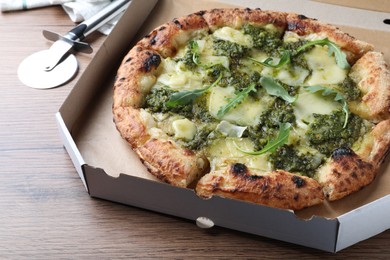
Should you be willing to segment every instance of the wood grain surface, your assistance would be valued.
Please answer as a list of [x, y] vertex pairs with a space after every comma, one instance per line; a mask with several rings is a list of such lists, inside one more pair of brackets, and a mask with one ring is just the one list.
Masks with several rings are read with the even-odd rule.
[[[39, 90], [28, 88], [20, 83], [16, 74], [18, 64], [31, 53], [48, 48], [51, 43], [44, 39], [41, 33], [44, 28], [63, 34], [74, 25], [60, 7], [47, 8], [0, 14], [0, 23], [0, 152], [0, 259], [106, 259], [133, 258], [181, 259], [198, 258], [203, 259], [216, 258], [220, 259], [241, 258], [263, 259], [268, 258], [310, 259], [327, 258], [351, 258], [390, 259], [390, 230], [355, 245], [336, 254], [325, 253], [317, 250], [217, 227], [210, 230], [200, 230], [193, 222], [136, 208], [90, 198], [84, 188], [60, 140], [55, 121], [55, 114], [81, 74], [94, 55], [77, 54], [80, 67], [79, 73], [73, 81], [61, 87], [48, 90]], [[95, 32], [88, 40], [94, 48], [99, 48], [105, 37]]]

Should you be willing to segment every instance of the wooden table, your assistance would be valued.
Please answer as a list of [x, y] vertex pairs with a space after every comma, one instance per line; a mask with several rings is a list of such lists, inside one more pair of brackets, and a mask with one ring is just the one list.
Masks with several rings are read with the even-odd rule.
[[[54, 115], [94, 55], [77, 54], [80, 65], [80, 72], [75, 80], [62, 87], [48, 90], [39, 90], [28, 88], [20, 83], [16, 74], [17, 68], [22, 59], [34, 52], [48, 48], [51, 44], [42, 37], [41, 32], [44, 28], [63, 34], [74, 25], [59, 6], [34, 10], [0, 14], [0, 65], [0, 179], [0, 259], [34, 259], [85, 258], [92, 259], [135, 258], [231, 258], [235, 257], [250, 258], [311, 258], [334, 257], [335, 255], [291, 244], [216, 227], [211, 230], [200, 230], [193, 222], [140, 209], [91, 198], [88, 195], [60, 141]], [[390, 258], [390, 230], [337, 253], [337, 257]], [[94, 48], [99, 48], [105, 37], [95, 32], [89, 39]]]

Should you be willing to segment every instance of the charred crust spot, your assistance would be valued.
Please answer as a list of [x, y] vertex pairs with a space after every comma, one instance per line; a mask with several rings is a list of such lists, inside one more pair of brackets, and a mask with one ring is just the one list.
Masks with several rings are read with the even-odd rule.
[[186, 149], [184, 149], [183, 152], [183, 154], [187, 156], [191, 156], [195, 154], [192, 150]]
[[299, 197], [299, 194], [297, 193], [295, 193], [293, 197], [294, 200], [297, 201], [298, 201]]
[[182, 24], [176, 19], [174, 19], [173, 22], [179, 29], [182, 29]]
[[264, 191], [268, 189], [268, 187], [269, 187], [267, 182], [266, 182], [262, 185], [261, 186], [261, 190]]
[[247, 166], [246, 168], [245, 164], [240, 163], [236, 163], [232, 165], [231, 170], [233, 174], [237, 174], [244, 175], [248, 172]]
[[299, 188], [303, 187], [306, 183], [306, 181], [302, 178], [298, 176], [294, 175], [292, 178], [293, 183]]
[[354, 172], [350, 175], [354, 178], [357, 179], [358, 177], [356, 173]]
[[300, 14], [298, 15], [298, 19], [305, 20], [303, 19], [307, 19], [309, 18], [304, 15]]
[[331, 156], [333, 160], [340, 160], [342, 157], [347, 156], [355, 156], [355, 154], [353, 150], [348, 147], [341, 147], [334, 150]]
[[287, 30], [291, 31], [295, 31], [303, 28], [297, 23], [293, 22], [288, 22], [287, 29]]
[[339, 171], [335, 170], [333, 170], [332, 173], [338, 177], [342, 176], [341, 175], [341, 173]]
[[132, 59], [132, 57], [130, 57], [124, 61], [126, 62], [124, 63], [127, 63], [131, 61]]
[[158, 67], [161, 62], [161, 57], [157, 54], [149, 54], [150, 56], [145, 60], [143, 64], [143, 68], [146, 72], [150, 72], [153, 67], [156, 68]]
[[257, 10], [261, 11], [261, 8], [255, 8], [255, 10]]
[[247, 179], [252, 180], [258, 180], [263, 178], [263, 176], [257, 175], [251, 175], [247, 177]]
[[202, 10], [196, 13], [195, 14], [195, 15], [202, 16], [207, 12], [203, 10]]
[[167, 29], [166, 28], [166, 26], [162, 26], [157, 30], [160, 31]]
[[151, 46], [152, 45], [156, 44], [157, 40], [156, 37], [157, 39], [157, 35], [154, 35], [150, 41]]
[[245, 11], [248, 12], [252, 12], [252, 9], [247, 7], [246, 9], [245, 7]]
[[126, 80], [126, 78], [124, 77], [122, 77], [118, 80], [122, 82]]

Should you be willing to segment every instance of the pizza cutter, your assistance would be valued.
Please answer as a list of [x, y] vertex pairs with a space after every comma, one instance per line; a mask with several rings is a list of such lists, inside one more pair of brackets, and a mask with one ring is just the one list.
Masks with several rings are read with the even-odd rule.
[[90, 45], [81, 41], [87, 36], [112, 19], [126, 9], [130, 5], [131, 0], [118, 0], [114, 1], [95, 15], [75, 27], [63, 36], [56, 33], [45, 30], [43, 32], [44, 37], [49, 40], [56, 42], [47, 50], [40, 51], [33, 54], [24, 59], [19, 65], [17, 73], [19, 78], [22, 83], [32, 88], [43, 89], [53, 88], [61, 85], [69, 81], [76, 73], [78, 69], [78, 63], [76, 58], [71, 52], [78, 51], [91, 54], [93, 51]]

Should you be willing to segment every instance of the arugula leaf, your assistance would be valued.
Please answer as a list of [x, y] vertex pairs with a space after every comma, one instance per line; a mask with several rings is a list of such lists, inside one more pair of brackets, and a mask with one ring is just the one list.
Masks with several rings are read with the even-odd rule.
[[292, 103], [296, 101], [298, 97], [298, 95], [294, 96], [290, 96], [286, 89], [281, 86], [278, 82], [271, 78], [267, 77], [261, 77], [260, 79], [260, 83], [269, 95], [277, 96], [290, 103]]
[[291, 52], [287, 50], [285, 50], [282, 55], [280, 59], [278, 64], [272, 64], [270, 63], [274, 60], [272, 58], [268, 58], [262, 62], [257, 60], [250, 57], [248, 58], [256, 63], [257, 63], [267, 67], [276, 68], [282, 67], [282, 66], [291, 62], [290, 56], [291, 58]]
[[251, 155], [259, 155], [263, 154], [267, 152], [273, 152], [279, 147], [285, 144], [288, 140], [291, 128], [291, 124], [289, 123], [281, 123], [279, 126], [279, 131], [277, 136], [274, 140], [268, 141], [264, 148], [258, 151], [254, 151], [252, 152], [243, 150], [236, 145], [234, 142], [234, 144], [238, 150], [246, 154]]
[[197, 65], [200, 65], [200, 61], [199, 46], [197, 42], [198, 41], [192, 40], [190, 43], [189, 47], [191, 52], [192, 52], [192, 58], [193, 62]]
[[305, 44], [300, 47], [296, 50], [296, 54], [311, 46], [316, 45], [324, 46], [328, 46], [329, 51], [329, 56], [331, 56], [334, 54], [336, 61], [337, 65], [341, 68], [343, 69], [347, 69], [351, 68], [346, 58], [346, 54], [345, 53], [341, 51], [340, 47], [335, 43], [331, 41], [327, 38], [324, 38], [326, 39], [312, 41]]
[[349, 116], [349, 111], [348, 104], [344, 96], [340, 93], [332, 89], [327, 88], [323, 86], [318, 85], [316, 86], [304, 86], [304, 89], [307, 90], [312, 93], [321, 92], [322, 92], [322, 96], [324, 96], [335, 95], [334, 100], [342, 104], [342, 109], [345, 115], [345, 118], [343, 128], [345, 128], [348, 122]]
[[222, 73], [220, 73], [218, 78], [209, 86], [201, 89], [190, 90], [177, 92], [171, 95], [170, 99], [166, 102], [166, 106], [169, 107], [176, 107], [180, 105], [186, 105], [192, 103], [195, 99], [203, 94], [213, 87], [218, 84], [222, 77]]
[[228, 100], [228, 104], [225, 105], [220, 108], [217, 113], [217, 117], [221, 118], [223, 116], [231, 109], [233, 108], [240, 103], [248, 96], [250, 92], [255, 91], [256, 91], [256, 83], [253, 83], [253, 82], [245, 88], [238, 92], [235, 97], [226, 99]]

